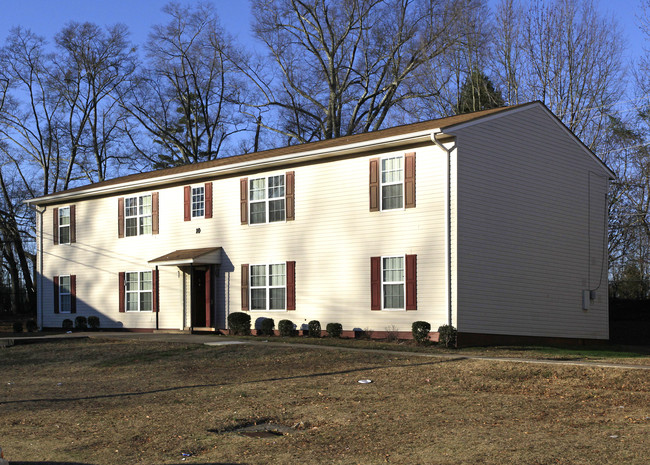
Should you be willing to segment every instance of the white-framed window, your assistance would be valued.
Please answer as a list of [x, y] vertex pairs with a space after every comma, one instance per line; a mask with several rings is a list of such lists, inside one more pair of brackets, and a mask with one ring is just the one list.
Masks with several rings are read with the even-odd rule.
[[140, 272], [125, 272], [125, 302], [126, 306], [125, 310], [128, 312], [149, 312], [153, 310], [153, 292], [152, 271], [144, 271]]
[[272, 222], [285, 221], [285, 174], [252, 179], [249, 180], [249, 211], [250, 213], [249, 224], [260, 224]]
[[71, 313], [71, 282], [69, 274], [68, 276], [59, 276], [59, 313]]
[[381, 258], [382, 266], [381, 272], [382, 282], [382, 308], [388, 310], [405, 310], [405, 256], [389, 256]]
[[251, 310], [286, 310], [286, 263], [274, 264], [250, 265], [250, 294]]
[[59, 244], [69, 244], [71, 239], [70, 231], [71, 225], [70, 218], [70, 207], [62, 207], [58, 209], [58, 240]]
[[150, 194], [140, 196], [125, 198], [124, 200], [125, 234], [127, 237], [147, 234], [152, 234], [152, 196]]
[[204, 185], [200, 187], [195, 187], [191, 189], [191, 214], [192, 218], [205, 217], [205, 190]]
[[381, 159], [381, 174], [380, 178], [381, 182], [381, 210], [400, 209], [404, 207], [404, 156], [395, 156]]

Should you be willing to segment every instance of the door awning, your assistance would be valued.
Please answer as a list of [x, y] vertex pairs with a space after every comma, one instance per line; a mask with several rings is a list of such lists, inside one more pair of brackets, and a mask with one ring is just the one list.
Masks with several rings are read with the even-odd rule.
[[194, 265], [221, 264], [221, 247], [216, 247], [214, 248], [204, 248], [177, 250], [151, 260], [148, 263], [161, 266], [173, 266]]

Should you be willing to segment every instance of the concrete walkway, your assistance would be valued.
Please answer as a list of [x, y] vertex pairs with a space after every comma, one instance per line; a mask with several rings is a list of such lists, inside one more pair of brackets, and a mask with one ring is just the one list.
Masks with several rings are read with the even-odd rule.
[[254, 340], [220, 336], [212, 334], [143, 333], [121, 332], [74, 332], [75, 333], [27, 337], [0, 338], [0, 347], [24, 344], [39, 343], [88, 338], [104, 339], [109, 338], [115, 339], [138, 340], [153, 342], [159, 342], [193, 344], [202, 344], [210, 346], [216, 346], [238, 344], [263, 345], [277, 347], [295, 347], [325, 350], [355, 351], [361, 353], [385, 354], [406, 357], [423, 357], [462, 360], [477, 360], [534, 364], [594, 367], [624, 369], [650, 370], [650, 365], [634, 365], [622, 363], [575, 360], [541, 359], [477, 355], [466, 353], [461, 350], [449, 353], [433, 353], [346, 347], [309, 344], [298, 344], [275, 342], [265, 339]]

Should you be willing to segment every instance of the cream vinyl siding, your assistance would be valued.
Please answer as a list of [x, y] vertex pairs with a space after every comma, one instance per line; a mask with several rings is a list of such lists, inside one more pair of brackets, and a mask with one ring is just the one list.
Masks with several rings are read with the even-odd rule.
[[[222, 247], [222, 262], [218, 270], [214, 297], [219, 321], [225, 321], [227, 314], [240, 310], [241, 264], [296, 262], [296, 311], [249, 312], [254, 323], [260, 317], [291, 320], [299, 325], [318, 319], [324, 328], [328, 322], [341, 322], [346, 329], [360, 328], [381, 331], [394, 324], [400, 331], [410, 331], [412, 321], [427, 320], [436, 328], [446, 322], [445, 261], [445, 153], [432, 146], [294, 166], [280, 170], [258, 171], [230, 177], [204, 179], [213, 182], [213, 219], [195, 218], [190, 222], [184, 221], [183, 185], [156, 189], [159, 194], [159, 234], [117, 238], [117, 197], [153, 192], [141, 191], [76, 202], [77, 240], [75, 244], [53, 246], [51, 238], [52, 206], [48, 206], [44, 215], [44, 326], [59, 327], [64, 317], [53, 314], [51, 277], [55, 275], [77, 274], [77, 314], [87, 316], [98, 314], [103, 327], [155, 328], [156, 313], [118, 313], [118, 272], [123, 271], [143, 271], [155, 268], [148, 261], [175, 250], [206, 247]], [[418, 267], [418, 310], [405, 312], [370, 311], [370, 256], [417, 254]], [[281, 174], [295, 170], [295, 220], [257, 225], [240, 225], [239, 179]], [[416, 151], [416, 208], [369, 213], [369, 159], [379, 156], [402, 155], [408, 151]], [[189, 277], [176, 266], [160, 266], [159, 328], [184, 328], [189, 322]], [[183, 280], [186, 279], [186, 295], [183, 299]], [[183, 305], [186, 309], [187, 321], [183, 322]]]
[[[473, 333], [607, 339], [608, 335], [607, 258], [604, 246], [607, 176], [605, 169], [540, 107], [530, 108], [451, 132], [457, 136], [457, 220], [456, 228], [457, 298], [455, 312], [458, 316], [458, 331]], [[599, 287], [596, 299], [591, 301], [589, 310], [582, 310], [582, 291]]]

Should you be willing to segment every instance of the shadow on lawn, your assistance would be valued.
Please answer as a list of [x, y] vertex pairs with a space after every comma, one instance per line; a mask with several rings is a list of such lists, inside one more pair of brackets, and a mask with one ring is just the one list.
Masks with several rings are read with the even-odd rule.
[[[239, 385], [288, 380], [304, 379], [360, 372], [390, 368], [427, 366], [458, 361], [467, 360], [465, 357], [460, 356], [455, 358], [414, 364], [398, 364], [387, 366], [373, 366], [354, 369], [283, 377], [279, 377], [230, 383], [200, 384], [196, 385], [171, 387], [152, 390], [148, 391], [112, 394], [108, 394], [79, 397], [28, 399], [8, 401], [1, 401], [0, 405], [17, 404], [36, 402], [64, 402], [113, 398], [136, 396], [192, 389], [233, 385]], [[33, 463], [45, 464], [49, 462], [34, 462]], [[57, 465], [61, 464], [53, 462]]]

